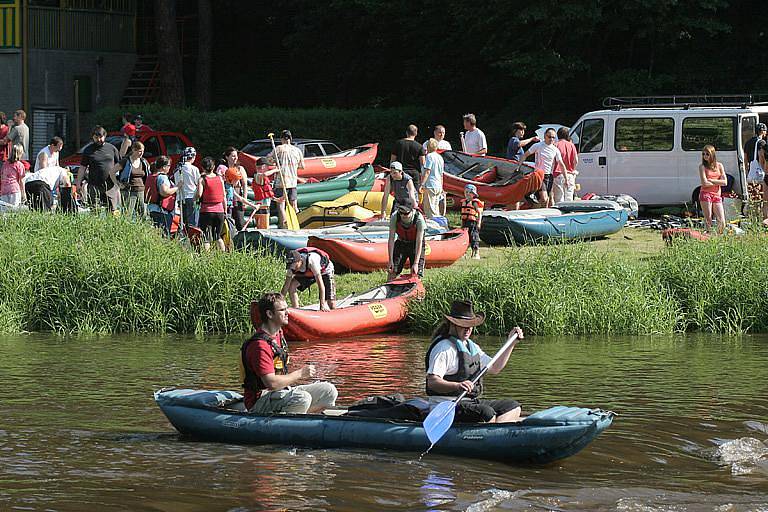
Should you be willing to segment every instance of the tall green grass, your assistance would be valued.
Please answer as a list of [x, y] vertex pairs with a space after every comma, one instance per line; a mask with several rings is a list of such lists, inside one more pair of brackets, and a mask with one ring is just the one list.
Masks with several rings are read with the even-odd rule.
[[588, 244], [567, 244], [543, 247], [538, 254], [524, 253], [510, 248], [507, 259], [501, 266], [478, 267], [461, 272], [447, 268], [426, 274], [425, 285], [428, 291], [424, 301], [411, 304], [410, 315], [418, 331], [427, 332], [439, 323], [454, 299], [471, 299], [477, 310], [486, 312], [487, 319], [480, 331], [489, 334], [505, 334], [516, 324], [533, 334], [644, 333], [673, 332], [678, 325], [679, 313], [675, 304], [654, 281], [645, 264], [606, 257], [590, 248]]
[[11, 330], [108, 333], [117, 332], [174, 332], [195, 333], [218, 332], [244, 332], [249, 331], [248, 304], [263, 292], [280, 289], [284, 266], [272, 256], [245, 253], [223, 254], [217, 252], [198, 254], [185, 249], [178, 243], [164, 239], [151, 227], [119, 218], [104, 218], [88, 215], [71, 216], [25, 213], [0, 216], [0, 311], [3, 317], [0, 330]]
[[768, 332], [768, 241], [764, 233], [750, 232], [740, 237], [717, 237], [705, 243], [679, 240], [654, 261], [653, 273], [669, 294], [679, 305], [683, 313], [681, 330], [729, 333]]

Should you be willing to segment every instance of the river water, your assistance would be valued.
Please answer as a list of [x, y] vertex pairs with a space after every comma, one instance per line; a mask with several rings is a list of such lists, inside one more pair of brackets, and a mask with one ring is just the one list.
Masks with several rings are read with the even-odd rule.
[[[516, 467], [494, 462], [430, 455], [419, 461], [412, 453], [224, 445], [181, 440], [153, 402], [152, 391], [165, 386], [236, 389], [240, 339], [167, 337], [60, 338], [48, 335], [0, 336], [0, 510], [81, 511], [105, 510], [189, 512], [196, 511], [316, 510], [367, 511], [390, 510], [635, 511], [768, 511], [768, 383], [768, 337], [721, 338], [712, 336], [617, 338], [526, 338], [516, 349], [505, 372], [487, 379], [487, 396], [512, 396], [523, 403], [524, 413], [556, 404], [602, 407], [619, 413], [612, 426], [580, 454], [548, 466]], [[337, 384], [343, 404], [367, 395], [399, 391], [418, 395], [423, 385], [423, 356], [427, 340], [392, 336], [310, 344], [293, 343], [294, 362], [313, 361]], [[500, 339], [481, 340], [489, 352], [496, 351]]]

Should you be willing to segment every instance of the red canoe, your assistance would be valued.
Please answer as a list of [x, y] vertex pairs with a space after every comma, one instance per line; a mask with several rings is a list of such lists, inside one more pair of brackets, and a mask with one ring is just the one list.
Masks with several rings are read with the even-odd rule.
[[536, 169], [529, 163], [524, 163], [518, 166], [518, 162], [499, 158], [473, 155], [452, 151], [443, 151], [442, 155], [445, 162], [445, 171], [443, 177], [443, 189], [448, 194], [463, 198], [465, 186], [470, 183], [475, 185], [478, 191], [479, 198], [485, 202], [486, 208], [494, 206], [508, 206], [523, 200], [524, 196], [540, 189], [544, 174], [543, 170]]
[[[319, 304], [309, 306], [289, 309], [289, 323], [283, 330], [288, 341], [306, 341], [348, 338], [365, 334], [373, 334], [394, 331], [407, 316], [407, 304], [410, 299], [424, 296], [424, 289], [420, 280], [401, 277], [390, 282], [357, 295], [351, 296], [337, 301], [336, 309], [329, 311], [319, 311]], [[250, 306], [251, 321], [256, 328], [261, 323], [256, 300]]]
[[[377, 155], [378, 143], [372, 143], [323, 157], [313, 157], [305, 158], [305, 168], [298, 171], [299, 177], [323, 179], [336, 176], [343, 173], [354, 170], [366, 164], [372, 164]], [[246, 169], [248, 176], [252, 176], [257, 166], [256, 162], [258, 158], [246, 153], [238, 152], [238, 162]]]
[[[370, 240], [360, 239], [324, 238], [310, 236], [308, 240], [308, 246], [319, 248], [327, 252], [333, 262], [353, 271], [362, 272], [372, 272], [378, 270], [386, 269], [388, 265], [388, 250], [387, 239], [374, 239]], [[436, 235], [427, 236], [425, 264], [427, 268], [443, 267], [451, 265], [465, 254], [469, 244], [469, 238], [467, 232], [462, 229], [457, 229]]]

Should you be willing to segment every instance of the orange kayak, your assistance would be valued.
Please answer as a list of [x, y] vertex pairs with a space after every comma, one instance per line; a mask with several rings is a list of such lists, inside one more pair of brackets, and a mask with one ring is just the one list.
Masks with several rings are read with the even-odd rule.
[[522, 200], [526, 195], [539, 190], [543, 181], [544, 171], [540, 169], [536, 169], [529, 163], [519, 164], [515, 161], [499, 158], [473, 155], [452, 151], [442, 151], [445, 164], [445, 171], [443, 175], [443, 188], [446, 193], [460, 198], [464, 198], [464, 187], [470, 183], [476, 186], [479, 197], [485, 204], [486, 209], [495, 206], [509, 206]]
[[[282, 329], [288, 341], [304, 341], [325, 340], [339, 338], [350, 338], [355, 336], [388, 332], [395, 330], [406, 317], [408, 300], [423, 296], [424, 289], [419, 278], [400, 277], [390, 282], [362, 293], [338, 300], [335, 309], [330, 311], [319, 311], [319, 304], [298, 308], [289, 308], [289, 324]], [[255, 328], [261, 323], [256, 300], [250, 306], [251, 320]]]
[[[386, 269], [388, 265], [388, 248], [387, 239], [353, 239], [323, 238], [310, 236], [308, 240], [308, 246], [319, 248], [328, 253], [332, 261], [352, 271], [361, 272], [372, 272], [378, 270]], [[451, 265], [465, 254], [469, 244], [469, 238], [465, 229], [456, 229], [437, 235], [427, 236], [425, 253], [426, 257], [425, 264], [426, 268], [442, 267]]]
[[[367, 164], [372, 164], [377, 155], [378, 143], [371, 143], [334, 154], [321, 157], [313, 157], [305, 158], [305, 169], [299, 169], [298, 173], [299, 177], [308, 178], [326, 179], [358, 168]], [[243, 152], [238, 152], [238, 161], [246, 170], [249, 177], [253, 175], [256, 169], [258, 158]]]

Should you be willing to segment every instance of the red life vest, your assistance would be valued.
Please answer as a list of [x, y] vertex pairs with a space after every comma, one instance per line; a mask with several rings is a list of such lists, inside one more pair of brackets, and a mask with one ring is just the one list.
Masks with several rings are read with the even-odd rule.
[[461, 221], [477, 221], [479, 217], [480, 210], [484, 208], [484, 203], [478, 199], [474, 198], [470, 200], [463, 199], [461, 203]]
[[219, 203], [223, 203], [224, 201], [225, 194], [223, 182], [219, 176], [203, 176], [203, 191], [200, 199], [201, 205], [207, 205], [211, 206]]
[[296, 250], [305, 260], [305, 272], [295, 272], [293, 276], [314, 277], [314, 275], [308, 267], [307, 258], [311, 253], [319, 254], [321, 258], [321, 275], [327, 274], [329, 262], [331, 261], [329, 255], [324, 251], [320, 249], [312, 247], [301, 248]]
[[158, 189], [157, 184], [157, 180], [160, 174], [156, 172], [147, 176], [146, 185], [148, 192], [149, 203], [160, 206], [164, 210], [170, 212], [174, 211], [175, 207], [175, 200], [176, 196], [175, 193], [168, 196], [163, 196]]
[[399, 240], [403, 241], [412, 242], [416, 242], [417, 232], [417, 222], [421, 213], [417, 209], [414, 215], [413, 221], [410, 226], [406, 226], [401, 222], [399, 213], [396, 213], [397, 217], [396, 229], [396, 233]]
[[277, 337], [277, 342], [263, 330], [259, 329], [256, 333], [241, 346], [240, 372], [243, 383], [242, 385], [245, 391], [247, 406], [252, 407], [254, 402], [259, 398], [262, 390], [267, 389], [267, 387], [261, 379], [248, 364], [247, 357], [247, 350], [252, 343], [264, 342], [271, 348], [273, 355], [274, 373], [278, 375], [283, 375], [288, 374], [288, 365], [290, 360], [288, 347], [281, 330]]

